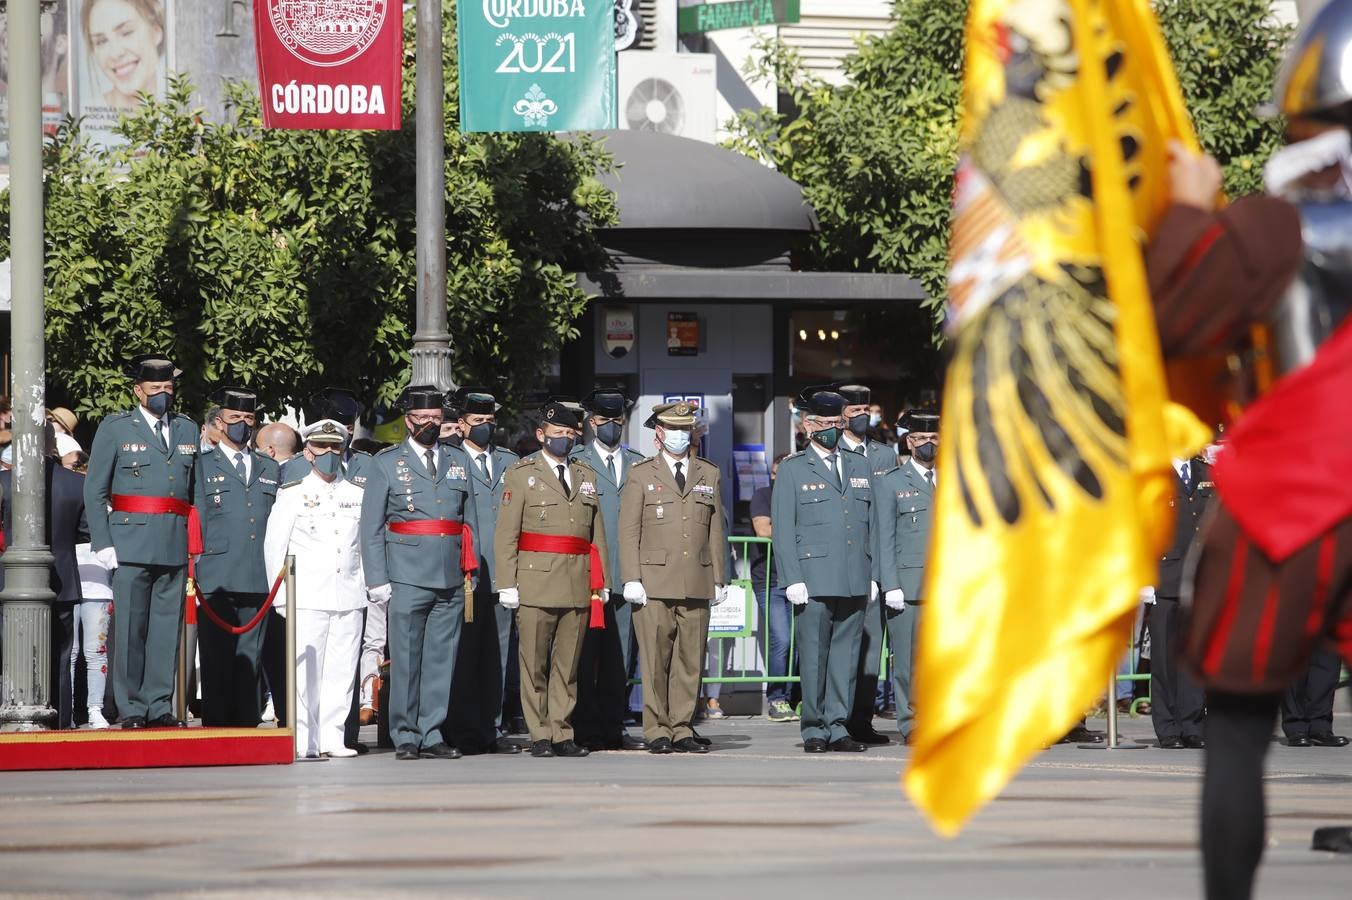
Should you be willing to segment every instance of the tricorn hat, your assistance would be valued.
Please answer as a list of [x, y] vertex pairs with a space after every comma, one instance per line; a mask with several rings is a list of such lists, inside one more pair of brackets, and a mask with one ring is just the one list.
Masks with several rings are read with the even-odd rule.
[[213, 392], [209, 399], [223, 410], [234, 410], [243, 412], [252, 413], [256, 411], [257, 399], [255, 393], [244, 388], [232, 386], [222, 386]]
[[364, 406], [353, 391], [343, 388], [325, 387], [309, 396], [306, 409], [307, 419], [312, 418], [316, 420], [329, 419], [348, 424], [356, 420], [364, 410]]
[[617, 388], [597, 388], [583, 404], [593, 415], [617, 418], [625, 416], [633, 406], [634, 402], [628, 399], [625, 393]]
[[845, 384], [835, 386], [835, 391], [845, 398], [846, 405], [866, 405], [871, 403], [871, 391], [869, 387], [859, 384]]
[[459, 410], [457, 418], [472, 414], [494, 415], [500, 407], [492, 391], [486, 387], [474, 386], [465, 386], [458, 389], [449, 402]]
[[168, 381], [178, 378], [182, 373], [165, 353], [145, 353], [131, 357], [124, 365], [124, 374], [137, 382], [150, 381]]
[[846, 404], [846, 398], [836, 391], [834, 385], [817, 385], [803, 388], [797, 396], [796, 405], [804, 414], [822, 417], [835, 417], [840, 415]]
[[903, 430], [907, 432], [928, 433], [937, 433], [940, 419], [939, 412], [931, 408], [910, 409], [900, 417], [897, 423], [898, 430]]
[[416, 409], [442, 409], [445, 399], [443, 393], [434, 386], [428, 385], [414, 385], [405, 389], [400, 398], [400, 406], [405, 412]]

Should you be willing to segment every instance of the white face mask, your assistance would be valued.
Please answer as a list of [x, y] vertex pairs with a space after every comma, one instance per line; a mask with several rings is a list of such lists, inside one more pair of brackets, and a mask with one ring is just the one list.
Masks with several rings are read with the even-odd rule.
[[869, 425], [871, 428], [875, 428], [881, 423], [881, 414], [874, 413], [869, 415]]
[[687, 451], [691, 442], [691, 432], [682, 430], [665, 430], [662, 442], [665, 449], [673, 455], [681, 455]]

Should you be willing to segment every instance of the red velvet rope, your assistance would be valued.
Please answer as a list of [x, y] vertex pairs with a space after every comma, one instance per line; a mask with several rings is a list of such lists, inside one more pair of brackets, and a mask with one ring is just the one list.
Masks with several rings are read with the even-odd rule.
[[277, 594], [284, 580], [285, 568], [278, 575], [265, 602], [260, 608], [258, 612], [249, 622], [242, 626], [233, 626], [220, 618], [207, 602], [198, 595], [195, 589], [189, 593], [189, 598], [197, 601], [197, 606], [205, 612], [207, 618], [219, 628], [233, 635], [243, 635], [253, 630], [263, 621]]

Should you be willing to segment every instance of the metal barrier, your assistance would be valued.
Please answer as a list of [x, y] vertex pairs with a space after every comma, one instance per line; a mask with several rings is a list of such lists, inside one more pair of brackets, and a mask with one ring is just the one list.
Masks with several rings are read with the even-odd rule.
[[[758, 643], [765, 671], [759, 675], [750, 675], [744, 659], [739, 675], [722, 675], [726, 668], [726, 641], [749, 635], [738, 633], [723, 636], [714, 632], [710, 634], [710, 639], [719, 639], [716, 665], [710, 665], [709, 670], [721, 673], [715, 676], [704, 675], [702, 682], [708, 684], [765, 684], [780, 683], [795, 684], [800, 681], [796, 675], [769, 676], [771, 625], [770, 606], [772, 599], [769, 574], [773, 563], [772, 539], [752, 536], [729, 536], [728, 541], [732, 549], [735, 566], [738, 559], [745, 560], [749, 575], [752, 547], [764, 546], [766, 556], [766, 576], [763, 595], [758, 598], [755, 593], [755, 587], [749, 578], [730, 579], [730, 586], [743, 587], [749, 600], [746, 614], [750, 620], [752, 604], [764, 611], [760, 621], [761, 639]], [[795, 644], [796, 626], [791, 614], [788, 656], [791, 671]]]

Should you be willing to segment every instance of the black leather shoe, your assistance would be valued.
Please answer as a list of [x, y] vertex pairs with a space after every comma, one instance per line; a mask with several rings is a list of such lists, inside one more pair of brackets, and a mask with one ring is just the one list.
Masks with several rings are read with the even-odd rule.
[[1307, 748], [1312, 746], [1312, 742], [1310, 738], [1306, 736], [1297, 736], [1288, 738], [1288, 746], [1290, 747]]
[[712, 745], [712, 741], [699, 735], [692, 727], [692, 735], [691, 739], [702, 746], [709, 747]]
[[1312, 849], [1345, 854], [1352, 853], [1352, 827], [1342, 826], [1328, 826], [1316, 829], [1313, 835]]
[[1192, 735], [1183, 737], [1183, 744], [1187, 749], [1196, 750], [1200, 750], [1205, 749], [1206, 745], [1205, 739], [1198, 735]]
[[121, 719], [120, 724], [121, 728], [126, 729], [143, 729], [147, 727], [146, 719], [142, 716], [129, 716]]
[[1178, 736], [1171, 736], [1173, 737], [1161, 738], [1159, 741], [1159, 748], [1169, 750], [1184, 749], [1185, 745], [1183, 738]]
[[498, 754], [519, 754], [522, 748], [516, 743], [503, 736], [497, 738], [491, 746], [491, 752]]
[[553, 757], [556, 755], [552, 744], [547, 740], [540, 740], [532, 743], [530, 750], [531, 756], [537, 758], [542, 758]]
[[648, 742], [642, 738], [637, 738], [625, 733], [621, 740], [621, 750], [636, 751], [648, 749]]
[[1102, 743], [1105, 739], [1105, 734], [1102, 732], [1093, 731], [1082, 725], [1077, 725], [1069, 731], [1058, 743]]
[[398, 745], [395, 755], [395, 759], [402, 761], [419, 759], [419, 753], [416, 745], [409, 743]]
[[891, 743], [889, 739], [871, 726], [864, 730], [859, 730], [851, 731], [849, 735], [851, 739], [859, 743], [867, 745], [886, 745]]
[[176, 718], [171, 714], [167, 713], [153, 719], [147, 720], [146, 727], [151, 728], [187, 728], [186, 723]]
[[1349, 745], [1349, 738], [1328, 732], [1330, 733], [1313, 734], [1309, 735], [1309, 740], [1311, 744], [1324, 747], [1343, 747]]
[[553, 745], [553, 749], [556, 756], [570, 758], [578, 758], [588, 756], [590, 751], [571, 740], [567, 740]]
[[834, 752], [862, 752], [867, 749], [866, 745], [859, 742], [849, 737], [844, 737], [829, 743], [829, 749]]
[[608, 750], [610, 748], [606, 741], [594, 740], [592, 741], [578, 741], [579, 745], [584, 747], [590, 752], [599, 752]]
[[691, 737], [687, 737], [675, 741], [672, 746], [678, 752], [704, 754], [709, 752], [708, 747], [701, 744]]
[[823, 753], [827, 752], [827, 743], [824, 739], [816, 738], [804, 740], [803, 748], [805, 753]]
[[656, 739], [648, 745], [648, 752], [655, 754], [669, 754], [674, 752], [673, 742], [668, 738], [662, 737]]
[[509, 734], [516, 735], [525, 735], [529, 733], [523, 716], [513, 716], [507, 722], [507, 730]]
[[461, 751], [443, 742], [439, 742], [431, 746], [420, 749], [418, 754], [420, 758], [429, 759], [458, 759], [462, 757]]

